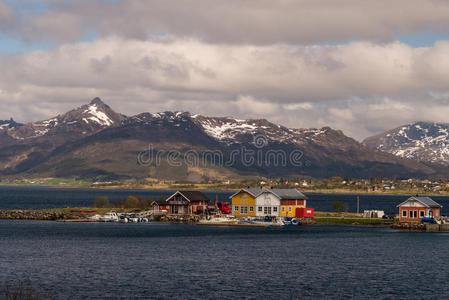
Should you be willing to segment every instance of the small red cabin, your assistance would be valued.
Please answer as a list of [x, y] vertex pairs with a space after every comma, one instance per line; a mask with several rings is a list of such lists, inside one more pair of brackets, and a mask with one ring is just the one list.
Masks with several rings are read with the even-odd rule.
[[399, 217], [401, 221], [418, 222], [424, 217], [439, 217], [442, 206], [429, 197], [419, 197], [410, 197], [405, 201], [398, 205], [399, 209]]
[[156, 213], [166, 213], [169, 211], [169, 207], [167, 202], [165, 200], [159, 199], [161, 200], [156, 200], [152, 202], [153, 212]]
[[178, 191], [165, 200], [168, 206], [168, 212], [171, 214], [196, 214], [204, 211], [208, 209], [210, 200], [200, 191]]
[[303, 208], [297, 207], [296, 210], [295, 217], [300, 218], [313, 218], [314, 216], [314, 208]]

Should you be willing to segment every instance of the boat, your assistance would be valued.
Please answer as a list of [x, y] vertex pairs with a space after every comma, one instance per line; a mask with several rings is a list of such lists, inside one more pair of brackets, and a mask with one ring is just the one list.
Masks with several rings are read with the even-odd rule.
[[112, 211], [100, 216], [98, 220], [100, 221], [107, 222], [117, 222], [119, 221], [119, 217], [117, 213], [113, 211]]
[[234, 216], [220, 215], [207, 215], [199, 220], [197, 224], [200, 225], [229, 225], [236, 224], [237, 222], [236, 218]]
[[91, 221], [98, 221], [96, 222], [100, 221], [101, 217], [101, 215], [97, 214], [94, 215], [87, 218]]
[[259, 227], [278, 227], [285, 226], [284, 222], [281, 218], [268, 216], [263, 219], [258, 219], [249, 217], [243, 218], [238, 221], [237, 225], [241, 226], [245, 226], [252, 227], [250, 226]]
[[124, 214], [120, 214], [119, 217], [119, 218], [118, 222], [123, 223], [128, 223], [129, 221], [128, 217]]
[[285, 218], [281, 221], [283, 221], [285, 225], [290, 225], [288, 226], [292, 225], [295, 226], [299, 225], [299, 223], [297, 219], [293, 217], [283, 217]]

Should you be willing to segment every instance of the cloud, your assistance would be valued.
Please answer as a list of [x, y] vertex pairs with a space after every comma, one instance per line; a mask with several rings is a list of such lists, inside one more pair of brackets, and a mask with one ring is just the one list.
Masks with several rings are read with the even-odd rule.
[[14, 117], [22, 122], [46, 118], [84, 103], [98, 95], [120, 112], [131, 114], [147, 111], [188, 110], [194, 113], [221, 116], [231, 115], [241, 118], [265, 118], [290, 127], [310, 127], [331, 126], [359, 139], [376, 132], [411, 121], [423, 119], [443, 121], [448, 111], [449, 61], [445, 56], [449, 51], [449, 42], [439, 42], [434, 47], [416, 48], [397, 42], [382, 44], [355, 42], [340, 46], [256, 45], [218, 45], [194, 39], [165, 36], [141, 40], [131, 40], [118, 37], [111, 37], [91, 42], [67, 44], [54, 49], [0, 56], [0, 118]]
[[332, 0], [281, 0], [277, 1], [265, 0], [230, 0], [225, 2], [218, 0], [187, 0], [183, 1], [167, 0], [83, 0], [41, 1], [46, 4], [46, 9], [39, 13], [23, 14], [20, 28], [17, 32], [29, 39], [52, 39], [63, 42], [76, 40], [93, 31], [102, 36], [117, 35], [125, 38], [145, 40], [149, 34], [164, 34], [201, 39], [207, 42], [233, 44], [274, 44], [278, 43], [299, 44], [310, 44], [328, 42], [343, 42], [357, 40], [368, 40], [374, 42], [392, 42], [396, 35], [402, 33], [408, 34], [426, 31], [449, 33], [449, 3], [444, 0], [371, 0], [367, 1], [351, 0], [336, 1]]
[[15, 13], [13, 9], [7, 4], [2, 0], [0, 0], [0, 31], [3, 30], [9, 30], [13, 24], [15, 20]]

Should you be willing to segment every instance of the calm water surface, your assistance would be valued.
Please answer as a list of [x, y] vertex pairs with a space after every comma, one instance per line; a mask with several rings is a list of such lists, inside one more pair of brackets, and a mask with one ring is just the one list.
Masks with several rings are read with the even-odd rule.
[[288, 299], [302, 295], [306, 299], [398, 299], [449, 298], [447, 258], [449, 243], [449, 233], [406, 233], [378, 227], [324, 226], [303, 226], [283, 229], [207, 227], [188, 225], [173, 225], [161, 223], [137, 224], [36, 222], [0, 220], [0, 257], [1, 265], [0, 282], [22, 280], [61, 299], [133, 298], [138, 299]]

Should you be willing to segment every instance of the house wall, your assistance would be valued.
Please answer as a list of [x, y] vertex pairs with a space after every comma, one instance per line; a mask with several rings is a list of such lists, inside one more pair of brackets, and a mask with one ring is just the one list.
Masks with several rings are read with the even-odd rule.
[[183, 214], [181, 215], [189, 214], [189, 202], [179, 195], [176, 196], [167, 201], [168, 205], [168, 212], [171, 214]]
[[280, 207], [280, 216], [289, 217], [295, 217], [296, 215], [296, 208], [305, 208], [306, 206], [306, 200], [302, 200], [297, 199], [299, 200], [281, 200]]
[[[401, 221], [419, 221], [423, 218], [422, 217], [420, 213], [422, 210], [424, 213], [424, 217], [430, 217], [431, 215], [430, 210], [434, 211], [433, 212], [433, 216], [435, 217], [439, 217], [440, 215], [440, 208], [429, 208], [422, 206], [401, 206], [399, 209], [399, 217]], [[415, 210], [417, 212], [417, 216], [415, 219], [414, 214]], [[406, 216], [402, 216], [404, 211], [406, 212]], [[411, 216], [410, 211], [414, 212], [413, 213], [413, 216]]]
[[153, 211], [155, 212], [159, 212], [164, 211], [169, 212], [169, 207], [167, 205], [163, 205], [153, 204]]
[[189, 212], [193, 214], [197, 213], [199, 211], [206, 211], [208, 208], [208, 203], [205, 201], [193, 201], [189, 203]]
[[272, 216], [280, 216], [280, 201], [278, 197], [269, 192], [265, 192], [255, 198], [255, 214], [257, 217]]
[[[242, 191], [232, 197], [232, 214], [237, 217], [250, 216], [255, 216], [255, 198], [250, 194], [246, 192]], [[244, 212], [242, 212], [242, 206], [245, 207]]]

